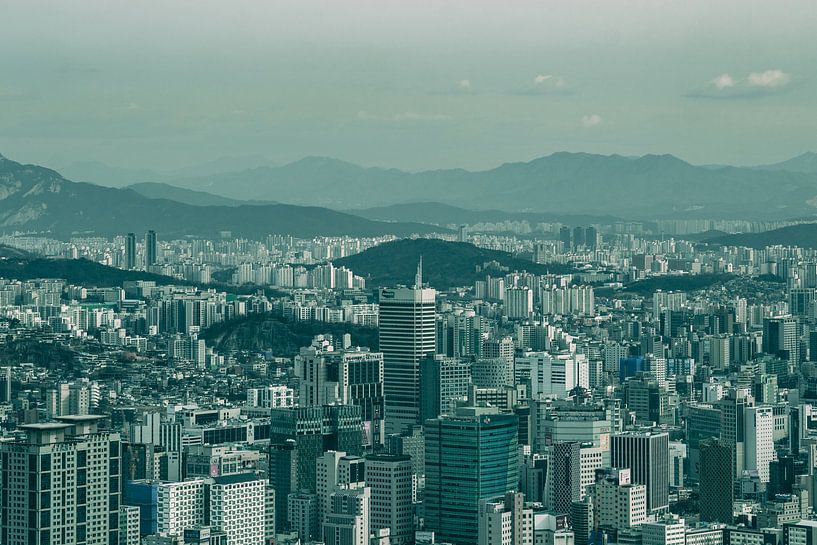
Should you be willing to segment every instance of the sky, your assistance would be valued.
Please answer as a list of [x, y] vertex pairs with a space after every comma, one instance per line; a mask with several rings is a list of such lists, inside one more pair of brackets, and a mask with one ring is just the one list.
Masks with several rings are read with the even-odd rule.
[[628, 155], [669, 152], [694, 163], [752, 165], [782, 160], [817, 147], [817, 1], [755, 0], [545, 0], [283, 1], [269, 0], [73, 1], [2, 0], [0, 42], [0, 153], [14, 160], [56, 166], [93, 160], [119, 167], [173, 170], [227, 156], [261, 155], [280, 164], [311, 155], [331, 156], [361, 164], [415, 170], [456, 167], [482, 169], [566, 150]]

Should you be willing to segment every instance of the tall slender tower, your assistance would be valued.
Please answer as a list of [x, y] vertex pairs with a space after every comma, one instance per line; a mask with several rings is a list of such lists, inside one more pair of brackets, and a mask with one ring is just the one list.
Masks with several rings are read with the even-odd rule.
[[156, 232], [150, 229], [145, 236], [145, 264], [146, 268], [157, 263], [158, 249], [158, 245]]
[[133, 233], [128, 233], [126, 237], [125, 252], [125, 264], [127, 269], [132, 269], [136, 268], [136, 235]]
[[420, 361], [435, 352], [436, 335], [435, 312], [436, 290], [422, 287], [422, 258], [418, 265], [414, 287], [385, 288], [380, 291], [379, 302], [379, 344], [384, 363], [385, 429], [387, 434], [400, 432], [420, 423]]

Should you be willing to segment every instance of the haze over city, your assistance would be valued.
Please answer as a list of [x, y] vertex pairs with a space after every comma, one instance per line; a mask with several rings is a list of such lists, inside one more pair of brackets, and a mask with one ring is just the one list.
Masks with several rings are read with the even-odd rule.
[[3, 9], [4, 31], [0, 39], [0, 151], [9, 158], [56, 167], [89, 160], [119, 167], [174, 171], [226, 156], [253, 156], [246, 167], [256, 166], [259, 156], [279, 164], [312, 155], [329, 156], [361, 164], [413, 170], [456, 167], [482, 169], [562, 151], [632, 155], [671, 153], [696, 164], [750, 165], [780, 161], [815, 148], [817, 81], [817, 7], [810, 1], [576, 2], [330, 2], [204, 2], [8, 2]]

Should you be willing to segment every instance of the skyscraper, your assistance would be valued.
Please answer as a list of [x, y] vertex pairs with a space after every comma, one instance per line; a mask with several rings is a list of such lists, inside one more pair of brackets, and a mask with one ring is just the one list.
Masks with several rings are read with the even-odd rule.
[[361, 407], [363, 425], [367, 444], [382, 445], [385, 436], [382, 421], [384, 413], [384, 369], [383, 354], [359, 348], [336, 350], [330, 344], [331, 337], [318, 336], [309, 347], [301, 348], [299, 355], [295, 359], [295, 370], [300, 382], [298, 403], [302, 406], [324, 405], [337, 402]]
[[798, 322], [797, 318], [790, 316], [780, 316], [778, 317], [764, 318], [763, 323], [763, 328], [762, 349], [764, 353], [775, 355], [785, 360], [787, 360], [790, 366], [798, 364], [800, 360], [800, 347], [798, 331]]
[[756, 470], [762, 483], [769, 483], [770, 462], [775, 459], [774, 438], [775, 419], [772, 406], [757, 406], [748, 408], [744, 411], [745, 447], [745, 463], [746, 469]]
[[713, 438], [700, 441], [700, 513], [702, 522], [715, 522], [731, 524], [733, 515], [734, 483], [732, 448], [728, 445]]
[[413, 288], [402, 287], [381, 289], [379, 297], [379, 348], [383, 352], [386, 417], [386, 433], [399, 433], [404, 429], [420, 423], [420, 361], [435, 351], [436, 334], [435, 303], [436, 293], [434, 289], [422, 287], [421, 265]]
[[406, 545], [413, 543], [414, 535], [412, 489], [412, 459], [406, 455], [368, 455], [365, 462], [365, 485], [371, 489], [370, 504], [370, 530], [389, 528], [391, 545]]
[[0, 471], [3, 484], [3, 499], [0, 508], [0, 542], [6, 545], [48, 545], [52, 543], [102, 545], [119, 542], [120, 484], [119, 480], [120, 438], [118, 433], [99, 431], [97, 425], [102, 416], [63, 416], [58, 422], [31, 424], [19, 426], [26, 434], [26, 439], [0, 444], [0, 456], [3, 461]]
[[645, 485], [647, 494], [647, 511], [653, 513], [665, 511], [669, 506], [669, 435], [665, 433], [643, 432], [626, 432], [612, 436], [611, 452], [612, 466], [620, 469], [627, 468], [631, 470], [632, 482]]
[[146, 268], [156, 264], [158, 256], [158, 244], [156, 232], [150, 229], [145, 236], [145, 264]]
[[126, 237], [125, 248], [125, 267], [128, 269], [132, 269], [136, 268], [136, 235], [133, 233], [128, 233]]
[[[306, 490], [313, 492], [316, 490], [316, 461], [327, 450], [343, 451], [351, 455], [362, 455], [362, 440], [361, 407], [354, 405], [326, 405], [313, 407], [279, 408], [270, 410], [270, 442], [274, 449], [290, 440], [294, 441], [294, 453], [288, 453], [288, 447], [283, 447], [275, 453], [271, 452], [271, 457], [280, 456], [285, 463], [294, 463], [296, 467], [295, 480], [288, 483], [296, 485], [292, 492]], [[288, 485], [286, 479], [280, 479], [279, 483], [283, 486]], [[283, 491], [276, 490], [276, 494], [280, 498]]]
[[11, 389], [12, 376], [11, 371], [11, 367], [0, 367], [0, 402], [5, 403], [10, 403], [12, 394]]
[[548, 509], [557, 514], [569, 514], [571, 504], [580, 500], [581, 471], [580, 456], [581, 444], [577, 442], [559, 442], [549, 447], [546, 486], [546, 494]]
[[437, 533], [441, 541], [449, 541], [457, 545], [471, 545], [477, 542], [478, 510], [480, 500], [488, 500], [518, 489], [518, 456], [517, 449], [518, 423], [515, 415], [500, 414], [497, 409], [469, 407], [460, 407], [454, 416], [444, 416], [426, 421], [426, 489], [424, 502], [426, 513], [426, 526]]
[[746, 467], [745, 462], [745, 443], [746, 439], [745, 424], [745, 411], [754, 406], [754, 400], [747, 389], [737, 388], [730, 388], [725, 395], [719, 402], [719, 407], [721, 411], [721, 425], [720, 436], [723, 442], [732, 449], [734, 477], [740, 477]]

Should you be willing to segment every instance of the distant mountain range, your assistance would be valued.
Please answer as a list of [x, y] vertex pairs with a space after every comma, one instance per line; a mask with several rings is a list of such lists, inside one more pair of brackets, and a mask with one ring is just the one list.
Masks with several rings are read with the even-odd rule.
[[487, 274], [504, 275], [498, 268], [485, 269], [485, 264], [492, 262], [511, 271], [522, 270], [537, 274], [574, 272], [574, 268], [561, 264], [538, 264], [528, 260], [518, 258], [506, 252], [481, 248], [469, 243], [451, 242], [438, 239], [404, 239], [378, 245], [363, 252], [332, 261], [335, 266], [344, 266], [367, 279], [367, 284], [374, 287], [391, 286], [398, 284], [413, 285], [420, 256], [423, 260], [424, 281], [430, 286], [439, 289], [472, 285], [476, 279], [484, 279]]
[[817, 224], [810, 223], [790, 226], [778, 229], [757, 233], [745, 233], [710, 237], [703, 241], [708, 243], [735, 246], [743, 246], [760, 249], [773, 245], [796, 246], [806, 248], [817, 249]]
[[260, 167], [237, 172], [173, 180], [174, 185], [243, 200], [272, 200], [297, 204], [316, 204], [337, 209], [369, 208], [420, 202], [435, 202], [472, 210], [497, 209], [506, 211], [573, 215], [614, 216], [633, 219], [672, 218], [785, 218], [816, 215], [817, 211], [817, 172], [809, 171], [810, 154], [788, 162], [762, 167], [696, 166], [670, 155], [648, 155], [638, 158], [561, 152], [527, 162], [507, 163], [490, 170], [475, 172], [459, 169], [426, 171], [411, 173], [395, 169], [367, 168], [330, 158], [310, 157], [279, 167]]
[[254, 201], [237, 200], [206, 192], [187, 189], [160, 182], [143, 182], [130, 185], [125, 188], [136, 192], [150, 199], [165, 199], [196, 206], [235, 206], [250, 205], [279, 204], [274, 202]]
[[759, 166], [754, 168], [763, 170], [776, 171], [785, 171], [801, 173], [808, 173], [813, 174], [817, 173], [817, 153], [811, 152], [807, 152], [793, 158], [777, 163]]
[[34, 165], [24, 165], [0, 156], [0, 231], [50, 232], [52, 236], [63, 237], [82, 233], [108, 235], [154, 229], [164, 236], [215, 235], [222, 231], [231, 231], [236, 236], [261, 237], [272, 232], [304, 237], [328, 235], [375, 236], [389, 234], [400, 236], [442, 230], [428, 225], [393, 222], [378, 222], [320, 207], [284, 205], [196, 206], [165, 199], [151, 199], [134, 191], [69, 181], [53, 170]]

